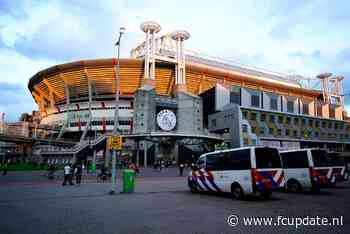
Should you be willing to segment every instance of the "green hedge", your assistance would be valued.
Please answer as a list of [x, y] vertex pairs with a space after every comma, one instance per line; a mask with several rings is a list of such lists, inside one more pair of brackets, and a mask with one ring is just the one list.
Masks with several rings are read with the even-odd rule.
[[[9, 164], [7, 167], [9, 172], [10, 171], [33, 171], [46, 170], [48, 169], [48, 165], [42, 164], [43, 165], [25, 164]], [[58, 170], [63, 169], [63, 165], [56, 165], [56, 170]], [[2, 165], [1, 164], [0, 169], [3, 170], [4, 165]]]

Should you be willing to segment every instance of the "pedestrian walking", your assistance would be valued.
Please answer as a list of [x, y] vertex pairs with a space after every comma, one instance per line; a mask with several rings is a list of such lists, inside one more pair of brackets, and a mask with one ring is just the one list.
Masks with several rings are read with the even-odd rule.
[[66, 164], [64, 168], [64, 180], [62, 184], [64, 187], [67, 183], [67, 182], [71, 185], [73, 185], [72, 180], [72, 169], [71, 164]]
[[169, 161], [165, 161], [165, 170], [167, 173], [169, 165]]
[[8, 168], [8, 164], [6, 163], [5, 162], [3, 169], [3, 175], [7, 175]]
[[180, 176], [183, 176], [184, 164], [182, 163], [181, 162], [179, 166]]
[[82, 171], [83, 169], [81, 164], [77, 164], [75, 168], [74, 173], [76, 178], [76, 182], [77, 186], [79, 184], [81, 184], [82, 175]]
[[48, 179], [53, 180], [54, 178], [55, 166], [52, 164], [50, 164], [48, 168]]

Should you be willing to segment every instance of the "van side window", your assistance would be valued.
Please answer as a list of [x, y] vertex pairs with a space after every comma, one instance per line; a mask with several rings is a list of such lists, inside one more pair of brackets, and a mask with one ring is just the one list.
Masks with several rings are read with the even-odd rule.
[[197, 167], [200, 169], [205, 167], [205, 163], [204, 158], [200, 158], [197, 162]]
[[223, 155], [222, 153], [218, 153], [216, 154], [211, 154], [206, 156], [206, 170], [215, 171], [224, 169], [223, 168]]
[[259, 168], [282, 168], [280, 156], [278, 150], [274, 148], [255, 148], [256, 167]]
[[330, 166], [331, 164], [331, 163], [327, 157], [326, 152], [327, 151], [321, 150], [311, 150], [313, 160], [315, 168], [316, 167], [323, 167]]
[[307, 151], [296, 151], [292, 152], [287, 152], [281, 153], [283, 168], [308, 168], [309, 166], [307, 154]]
[[246, 149], [242, 150], [239, 150], [228, 152], [225, 153], [224, 158], [224, 170], [242, 170], [251, 169], [250, 150], [251, 149]]

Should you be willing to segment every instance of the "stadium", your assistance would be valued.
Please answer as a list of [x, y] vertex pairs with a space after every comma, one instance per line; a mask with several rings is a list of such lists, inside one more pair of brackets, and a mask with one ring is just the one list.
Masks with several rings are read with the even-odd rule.
[[[350, 129], [344, 108], [341, 76], [333, 77], [331, 73], [322, 74], [314, 78], [305, 78], [298, 76], [291, 76], [230, 62], [189, 51], [184, 49], [184, 43], [191, 36], [185, 31], [178, 31], [158, 37], [161, 27], [155, 22], [145, 22], [140, 27], [145, 33], [145, 41], [132, 50], [130, 58], [83, 60], [54, 66], [38, 72], [30, 79], [28, 87], [39, 108], [42, 124], [59, 126], [61, 130], [54, 137], [61, 138], [73, 138], [82, 140], [93, 131], [95, 135], [110, 135], [114, 127], [115, 107], [115, 98], [117, 87], [116, 79], [119, 80], [119, 94], [118, 129], [120, 134], [131, 136], [141, 134], [145, 138], [138, 138], [141, 142], [146, 140], [147, 136], [158, 134], [163, 137], [174, 137], [180, 135], [193, 139], [211, 140], [220, 138], [232, 147], [259, 144], [283, 147], [304, 147], [314, 146], [331, 148], [343, 152], [348, 146]], [[224, 122], [222, 127], [217, 127], [218, 123], [213, 121], [211, 115], [222, 111], [228, 104], [235, 104], [239, 106], [238, 124], [236, 130], [238, 135]], [[166, 130], [156, 118], [163, 109], [175, 113], [176, 124]], [[319, 89], [312, 89], [304, 83], [311, 82], [322, 84]], [[59, 150], [46, 153], [59, 158]], [[154, 149], [151, 161], [155, 160], [158, 151]], [[147, 164], [146, 155], [142, 163]]]

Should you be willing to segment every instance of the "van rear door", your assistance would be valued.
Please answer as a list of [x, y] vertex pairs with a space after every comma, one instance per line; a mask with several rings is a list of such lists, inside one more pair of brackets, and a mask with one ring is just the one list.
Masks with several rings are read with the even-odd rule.
[[347, 180], [347, 175], [344, 158], [340, 157], [339, 153], [332, 152], [327, 154], [329, 160], [330, 160], [332, 168], [333, 175], [335, 176], [336, 180], [336, 182], [342, 182], [346, 180]]
[[314, 149], [316, 150], [311, 150], [311, 152], [313, 163], [313, 167], [310, 168], [311, 172], [312, 173], [310, 173], [314, 180], [315, 181], [320, 185], [325, 185], [334, 184], [335, 182], [335, 177], [333, 176], [331, 164], [327, 155], [326, 151], [324, 150]]
[[252, 170], [252, 174], [253, 180], [258, 189], [263, 190], [277, 189], [278, 188], [284, 187], [285, 181], [280, 156], [278, 150], [275, 148], [262, 147], [260, 148], [255, 148], [255, 164], [256, 168]]

